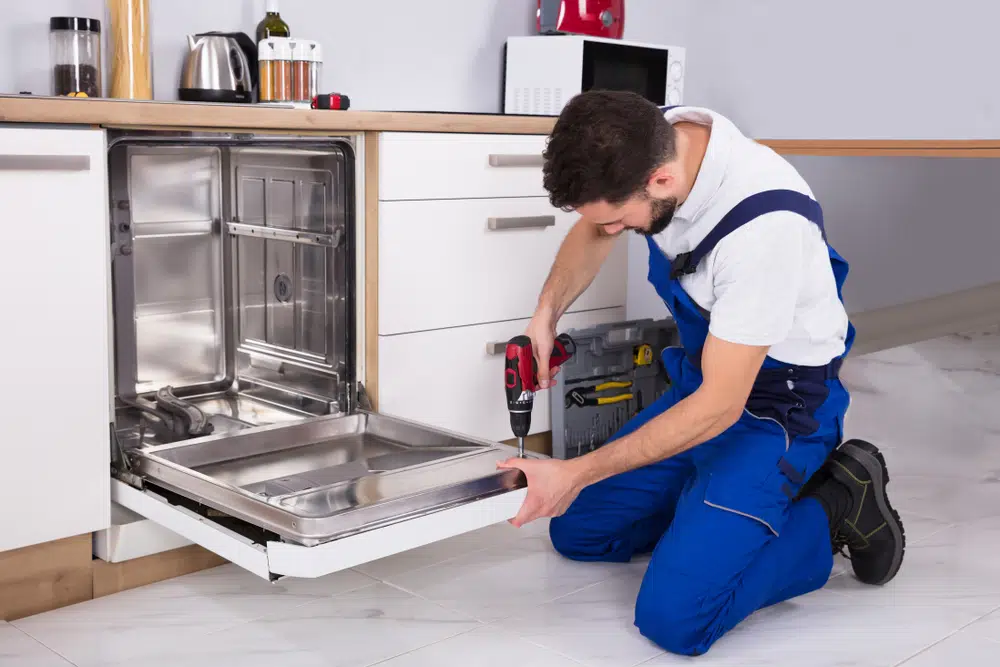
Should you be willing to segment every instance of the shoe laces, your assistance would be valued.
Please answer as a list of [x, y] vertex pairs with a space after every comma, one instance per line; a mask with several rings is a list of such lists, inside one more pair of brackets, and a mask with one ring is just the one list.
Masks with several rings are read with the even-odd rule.
[[831, 540], [832, 549], [834, 554], [839, 554], [845, 558], [849, 557], [848, 550], [848, 540], [845, 534], [838, 530], [833, 533]]

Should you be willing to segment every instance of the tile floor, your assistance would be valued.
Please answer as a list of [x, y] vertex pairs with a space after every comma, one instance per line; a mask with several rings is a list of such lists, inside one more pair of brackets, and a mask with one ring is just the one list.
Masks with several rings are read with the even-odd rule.
[[[0, 626], [0, 667], [210, 666], [420, 666], [662, 667], [691, 661], [663, 653], [632, 628], [632, 607], [645, 563], [612, 565], [569, 563], [552, 553], [541, 522], [518, 531], [504, 524], [314, 581], [294, 580], [268, 584], [229, 565]], [[892, 476], [890, 492], [906, 523], [909, 547], [902, 571], [894, 582], [882, 589], [863, 588], [838, 561], [836, 573], [824, 590], [755, 614], [696, 661], [702, 665], [915, 667], [1000, 665], [1000, 331], [950, 337], [852, 360], [844, 372], [854, 396], [847, 433], [873, 440], [886, 450]]]

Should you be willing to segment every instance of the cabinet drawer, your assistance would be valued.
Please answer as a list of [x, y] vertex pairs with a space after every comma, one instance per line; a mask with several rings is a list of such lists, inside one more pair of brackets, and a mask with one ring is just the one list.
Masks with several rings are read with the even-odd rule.
[[[561, 242], [579, 216], [551, 207], [545, 198], [525, 198], [431, 201], [381, 202], [379, 216], [379, 334], [386, 335], [530, 317]], [[621, 238], [590, 287], [575, 301], [570, 312], [624, 306], [626, 301], [627, 247]]]
[[442, 134], [408, 133], [381, 133], [379, 145], [379, 199], [387, 201], [398, 200], [538, 196], [545, 196], [542, 180], [542, 154], [547, 137], [538, 135]]
[[[529, 320], [513, 321], [392, 336], [379, 336], [379, 412], [420, 421], [437, 427], [493, 441], [507, 440], [512, 437], [502, 382], [504, 362], [502, 350], [492, 355], [488, 349], [489, 343], [503, 343], [523, 332]], [[623, 307], [569, 314], [563, 317], [559, 326], [559, 332], [624, 320], [624, 311]], [[530, 434], [550, 430], [549, 400], [550, 390], [536, 393]], [[432, 369], [417, 364], [432, 363]], [[561, 392], [561, 386], [557, 384], [555, 392]]]

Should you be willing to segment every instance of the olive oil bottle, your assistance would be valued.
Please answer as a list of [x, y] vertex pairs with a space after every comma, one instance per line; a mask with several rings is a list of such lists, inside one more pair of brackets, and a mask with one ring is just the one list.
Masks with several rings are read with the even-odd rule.
[[266, 14], [256, 28], [256, 35], [257, 43], [270, 37], [290, 37], [290, 32], [288, 24], [281, 17], [278, 8], [278, 4], [277, 0], [267, 0], [266, 7]]

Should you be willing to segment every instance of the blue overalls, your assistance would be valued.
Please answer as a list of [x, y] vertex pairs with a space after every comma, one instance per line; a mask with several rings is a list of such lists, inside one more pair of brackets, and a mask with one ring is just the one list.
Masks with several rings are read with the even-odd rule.
[[[793, 366], [767, 357], [757, 378], [743, 414], [736, 424], [715, 438], [667, 460], [621, 474], [585, 488], [564, 515], [552, 519], [549, 532], [556, 551], [575, 560], [626, 562], [635, 554], [653, 552], [635, 607], [635, 623], [642, 634], [674, 654], [703, 655], [720, 637], [758, 609], [816, 590], [827, 582], [832, 566], [830, 531], [824, 511], [814, 498], [793, 500], [804, 482], [817, 470], [840, 441], [849, 395], [837, 377], [843, 356], [822, 367]], [[769, 211], [795, 211], [824, 229], [820, 205], [806, 195], [787, 190], [772, 190], [748, 197], [727, 214], [695, 250], [670, 262], [653, 240], [649, 238], [649, 279], [675, 319], [683, 347], [663, 350], [662, 359], [672, 382], [671, 389], [628, 422], [615, 437], [627, 435], [694, 392], [701, 385], [700, 354], [708, 334], [708, 319], [681, 287], [679, 276], [692, 271], [725, 235]], [[840, 298], [849, 265], [828, 245], [830, 258]], [[853, 324], [848, 329], [845, 357], [854, 340]]]

